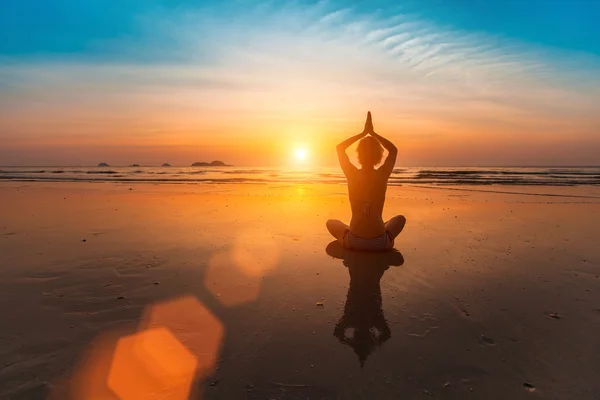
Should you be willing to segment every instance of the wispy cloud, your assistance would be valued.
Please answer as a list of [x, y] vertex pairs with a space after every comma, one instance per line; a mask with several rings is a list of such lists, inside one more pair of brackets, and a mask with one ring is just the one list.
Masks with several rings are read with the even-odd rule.
[[[600, 61], [592, 56], [536, 47], [480, 32], [467, 32], [435, 24], [422, 17], [408, 13], [385, 14], [385, 10], [372, 11], [338, 6], [333, 2], [279, 4], [264, 2], [237, 9], [230, 4], [215, 8], [159, 10], [138, 17], [140, 36], [93, 44], [93, 53], [76, 57], [0, 63], [0, 140], [66, 136], [72, 138], [100, 130], [144, 135], [158, 127], [194, 136], [194, 144], [203, 142], [198, 127], [220, 129], [241, 138], [249, 134], [269, 137], [283, 124], [308, 126], [316, 131], [329, 130], [333, 134], [356, 127], [357, 114], [371, 108], [391, 133], [409, 128], [427, 140], [433, 130], [447, 139], [478, 131], [483, 142], [488, 134], [498, 137], [520, 131], [542, 138], [554, 134], [591, 139], [599, 126], [596, 104], [600, 104]], [[261, 132], [255, 124], [266, 124]], [[42, 129], [43, 122], [54, 121]]]

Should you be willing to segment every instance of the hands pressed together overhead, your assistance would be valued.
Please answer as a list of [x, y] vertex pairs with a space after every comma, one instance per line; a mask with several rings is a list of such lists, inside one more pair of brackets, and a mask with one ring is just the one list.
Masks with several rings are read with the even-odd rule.
[[382, 146], [388, 151], [388, 155], [382, 166], [378, 169], [389, 176], [393, 170], [395, 164], [397, 153], [397, 147], [391, 142], [375, 132], [374, 131], [371, 114], [369, 110], [364, 128], [362, 132], [344, 140], [336, 146], [339, 160], [343, 170], [346, 176], [356, 171], [356, 167], [352, 165], [346, 153], [347, 148], [357, 141], [369, 135], [377, 139]]
[[369, 110], [367, 117], [364, 128], [363, 132], [361, 133], [364, 137], [365, 136], [369, 134], [373, 134], [375, 132], [374, 131], [371, 114]]

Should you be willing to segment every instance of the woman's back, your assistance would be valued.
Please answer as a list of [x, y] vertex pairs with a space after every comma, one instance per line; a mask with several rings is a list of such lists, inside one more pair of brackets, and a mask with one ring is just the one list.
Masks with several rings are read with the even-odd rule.
[[355, 171], [347, 176], [349, 197], [352, 211], [352, 218], [350, 224], [350, 231], [355, 235], [364, 238], [371, 238], [381, 236], [385, 231], [385, 227], [382, 215], [384, 205], [387, 186], [387, 176], [378, 170], [370, 168], [362, 168]]

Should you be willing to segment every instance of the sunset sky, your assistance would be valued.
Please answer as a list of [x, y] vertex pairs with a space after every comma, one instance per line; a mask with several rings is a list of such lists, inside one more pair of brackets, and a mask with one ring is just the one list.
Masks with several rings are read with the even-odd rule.
[[367, 110], [372, 112], [376, 130], [399, 146], [398, 166], [587, 165], [600, 165], [600, 24], [600, 3], [592, 0], [522, 0], [307, 1], [43, 0], [7, 0], [0, 2], [0, 165], [94, 165], [103, 160], [113, 165], [164, 163], [179, 165], [218, 159], [241, 166], [284, 165], [298, 148], [306, 148], [314, 165], [335, 165], [335, 143], [361, 130]]

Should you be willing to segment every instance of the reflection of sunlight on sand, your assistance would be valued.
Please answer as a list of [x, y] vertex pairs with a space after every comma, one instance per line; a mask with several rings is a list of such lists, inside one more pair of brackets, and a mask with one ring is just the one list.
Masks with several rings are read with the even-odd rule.
[[165, 399], [184, 400], [189, 398], [193, 382], [198, 378], [204, 378], [214, 372], [215, 364], [219, 354], [224, 334], [223, 324], [195, 298], [190, 296], [150, 306], [146, 310], [138, 333], [116, 332], [101, 335], [93, 341], [89, 348], [87, 355], [74, 371], [66, 389], [58, 389], [68, 392], [70, 396], [59, 395], [52, 398], [66, 398], [92, 400], [116, 400]]
[[259, 294], [262, 278], [276, 267], [280, 257], [280, 249], [273, 235], [263, 231], [247, 230], [236, 236], [231, 250], [226, 253], [220, 253], [214, 254], [209, 263], [209, 267], [204, 281], [205, 287], [211, 291], [225, 306], [232, 306], [256, 300]]
[[[200, 399], [201, 393], [191, 393], [192, 388], [202, 391], [202, 387], [194, 385], [194, 381], [205, 379], [214, 373], [225, 331], [222, 322], [194, 297], [189, 296], [146, 306], [137, 331], [114, 331], [101, 334], [91, 344], [68, 380], [57, 386], [52, 399], [121, 400], [146, 399], [163, 399], [184, 400], [193, 395]], [[281, 250], [274, 235], [268, 232], [255, 230], [245, 230], [236, 235], [228, 252], [214, 254], [210, 260], [204, 282], [205, 287], [228, 307], [256, 300], [259, 294], [262, 279], [276, 268], [281, 255]]]

